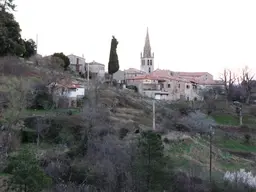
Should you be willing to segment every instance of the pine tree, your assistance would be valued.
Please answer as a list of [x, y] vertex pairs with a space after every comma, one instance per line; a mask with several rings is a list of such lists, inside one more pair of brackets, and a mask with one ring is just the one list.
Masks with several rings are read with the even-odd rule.
[[119, 69], [119, 65], [118, 56], [116, 51], [118, 43], [118, 42], [114, 36], [113, 37], [111, 42], [111, 46], [109, 59], [108, 68], [108, 72], [111, 76], [111, 80], [113, 75], [113, 74], [117, 72]]
[[165, 184], [165, 169], [167, 161], [166, 157], [164, 155], [164, 147], [160, 135], [152, 131], [146, 131], [148, 132], [143, 132], [138, 142], [138, 149], [135, 162], [134, 171], [134, 178], [136, 187], [135, 191], [151, 192], [158, 191], [163, 191]]
[[17, 21], [15, 21], [14, 15], [10, 13], [2, 11], [0, 11], [0, 56], [12, 55], [21, 56], [23, 55], [25, 51], [25, 47], [20, 33], [21, 31], [19, 24]]
[[27, 148], [23, 150], [19, 151], [18, 155], [15, 156], [10, 159], [10, 162], [8, 166], [8, 172], [13, 176], [11, 176], [9, 181], [8, 186], [10, 190], [18, 191], [31, 192], [40, 191], [51, 184], [51, 178], [47, 176], [39, 165], [34, 153], [30, 152]]

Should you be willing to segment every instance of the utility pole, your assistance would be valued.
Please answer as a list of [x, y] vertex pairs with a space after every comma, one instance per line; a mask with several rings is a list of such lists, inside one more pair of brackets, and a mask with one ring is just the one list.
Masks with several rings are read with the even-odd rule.
[[209, 176], [210, 182], [211, 184], [212, 176], [212, 139], [214, 132], [211, 124], [210, 127], [210, 161], [209, 172]]
[[38, 34], [36, 34], [36, 52], [38, 55]]
[[153, 100], [153, 130], [155, 130], [155, 100]]
[[87, 64], [87, 88], [89, 91], [89, 61]]
[[242, 111], [242, 107], [239, 107], [239, 118], [240, 126], [243, 125], [243, 118]]

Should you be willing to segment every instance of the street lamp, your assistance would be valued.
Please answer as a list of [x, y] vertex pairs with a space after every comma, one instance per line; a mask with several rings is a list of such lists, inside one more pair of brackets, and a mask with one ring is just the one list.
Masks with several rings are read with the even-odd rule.
[[209, 131], [210, 137], [210, 164], [209, 171], [210, 181], [211, 183], [212, 171], [212, 138], [214, 134], [214, 130], [212, 125], [210, 125], [210, 133]]

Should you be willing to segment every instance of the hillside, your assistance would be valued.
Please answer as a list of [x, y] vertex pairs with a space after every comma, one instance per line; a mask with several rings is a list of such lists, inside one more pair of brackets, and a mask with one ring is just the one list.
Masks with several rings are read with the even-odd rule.
[[[124, 183], [120, 187], [123, 191], [133, 189], [134, 182], [131, 178], [133, 174], [132, 166], [134, 157], [134, 153], [137, 149], [136, 142], [143, 132], [152, 130], [152, 99], [143, 97], [129, 89], [120, 89], [106, 84], [92, 83], [86, 95], [80, 108], [74, 109], [48, 109], [32, 110], [25, 106], [27, 94], [38, 82], [43, 83], [65, 77], [74, 78], [71, 74], [66, 74], [53, 70], [42, 69], [39, 67], [27, 66], [21, 78], [16, 71], [4, 71], [9, 74], [4, 76], [5, 82], [1, 89], [7, 96], [8, 109], [2, 108], [2, 128], [1, 137], [5, 138], [10, 132], [12, 139], [6, 143], [2, 141], [1, 145], [5, 147], [1, 154], [1, 175], [2, 181], [10, 177], [7, 164], [19, 151], [25, 150], [34, 151], [41, 168], [53, 181], [52, 191], [79, 191], [78, 187], [84, 187], [82, 191], [93, 191], [101, 189], [105, 191], [114, 191], [116, 184], [120, 185], [119, 176], [123, 175]], [[167, 172], [184, 173], [190, 178], [197, 178], [206, 183], [209, 179], [209, 168], [210, 146], [209, 139], [210, 125], [215, 129], [212, 142], [213, 149], [212, 166], [212, 174], [215, 179], [220, 179], [226, 171], [236, 171], [242, 168], [255, 172], [255, 159], [256, 155], [255, 140], [255, 118], [245, 106], [244, 121], [245, 126], [240, 127], [232, 105], [228, 109], [223, 107], [220, 101], [215, 101], [217, 107], [209, 116], [205, 114], [205, 103], [201, 103], [191, 106], [191, 103], [179, 102], [156, 101], [155, 107], [156, 111], [156, 132], [161, 135], [161, 139], [164, 144], [164, 154], [167, 158], [168, 166], [173, 167]], [[24, 89], [19, 80], [25, 81], [28, 89]], [[35, 72], [35, 76], [27, 75], [28, 69]], [[44, 73], [60, 74], [50, 78]], [[21, 100], [15, 100], [16, 96], [20, 96]], [[199, 191], [194, 186], [192, 191]], [[183, 183], [177, 187], [184, 187]]]

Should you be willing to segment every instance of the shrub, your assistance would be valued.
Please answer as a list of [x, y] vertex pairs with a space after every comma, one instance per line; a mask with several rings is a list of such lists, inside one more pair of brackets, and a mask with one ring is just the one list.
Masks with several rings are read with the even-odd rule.
[[138, 90], [137, 86], [131, 85], [126, 86], [127, 89], [131, 89], [135, 91], [133, 92], [138, 92]]
[[198, 112], [192, 112], [190, 113], [186, 116], [184, 116], [180, 119], [178, 121], [176, 125], [178, 125], [177, 129], [188, 131], [204, 133], [210, 132], [209, 131], [210, 126], [212, 126], [216, 125], [215, 121], [206, 115], [202, 113], [197, 111]]
[[42, 84], [37, 84], [33, 86], [31, 90], [27, 95], [26, 100], [27, 98], [27, 107], [33, 109], [50, 109], [53, 105], [53, 100], [52, 95], [48, 93], [48, 89], [47, 89], [46, 85]]
[[121, 128], [119, 131], [119, 138], [122, 139], [129, 133], [129, 130], [126, 128]]
[[166, 136], [163, 140], [164, 143], [169, 144], [170, 142], [170, 141]]
[[247, 134], [244, 135], [245, 143], [248, 144], [250, 143], [251, 139], [251, 135], [247, 133]]
[[10, 76], [8, 75], [15, 76], [26, 76], [34, 71], [30, 68], [21, 61], [18, 57], [7, 56], [5, 57], [1, 57], [0, 59], [0, 63], [1, 65], [0, 70], [1, 74], [5, 75], [6, 76]]
[[254, 116], [256, 116], [256, 106], [252, 106], [249, 111], [251, 115], [252, 114]]

